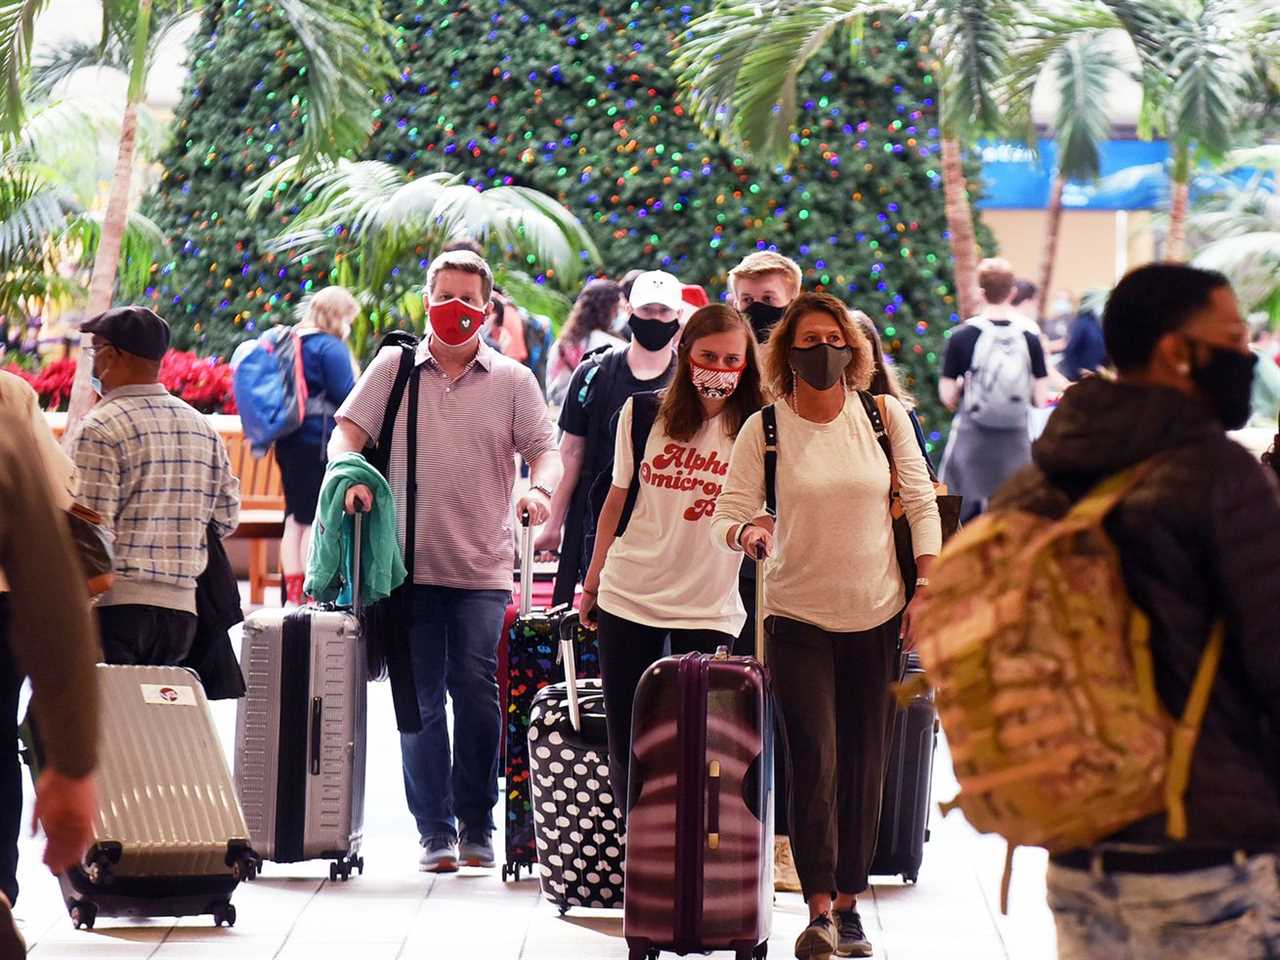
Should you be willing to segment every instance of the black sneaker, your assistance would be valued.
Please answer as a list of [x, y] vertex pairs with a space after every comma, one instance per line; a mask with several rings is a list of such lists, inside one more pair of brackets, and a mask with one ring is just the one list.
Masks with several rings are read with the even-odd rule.
[[859, 913], [856, 909], [837, 910], [835, 916], [838, 929], [838, 939], [836, 955], [840, 957], [871, 957], [873, 953], [872, 946], [865, 934]]
[[796, 940], [795, 951], [796, 960], [828, 960], [835, 952], [837, 944], [837, 936], [835, 928], [829, 915], [824, 913], [812, 920]]

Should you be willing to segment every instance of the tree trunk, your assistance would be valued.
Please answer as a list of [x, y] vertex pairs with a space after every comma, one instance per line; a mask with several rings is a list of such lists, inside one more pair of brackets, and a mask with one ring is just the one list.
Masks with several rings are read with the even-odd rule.
[[1036, 307], [1036, 320], [1041, 323], [1044, 318], [1054, 271], [1059, 240], [1062, 214], [1062, 197], [1066, 179], [1059, 173], [1054, 179], [1047, 212], [1046, 229], [1039, 280], [1039, 290]]
[[[139, 0], [128, 94], [121, 126], [121, 134], [116, 163], [91, 277], [89, 298], [85, 318], [94, 317], [110, 308], [113, 298], [121, 248], [129, 214], [139, 106], [144, 98], [150, 23], [153, 0]], [[64, 435], [64, 443], [71, 440], [74, 428], [93, 405], [96, 397], [89, 383], [91, 368], [78, 362]]]
[[980, 302], [976, 278], [978, 258], [978, 249], [963, 164], [963, 147], [955, 138], [944, 136], [941, 142], [941, 160], [946, 218], [954, 262], [955, 284], [957, 311], [963, 320], [978, 314]]
[[1186, 225], [1189, 203], [1189, 182], [1175, 180], [1172, 185], [1171, 203], [1168, 234], [1163, 258], [1170, 262], [1182, 262], [1185, 257], [1186, 235]]

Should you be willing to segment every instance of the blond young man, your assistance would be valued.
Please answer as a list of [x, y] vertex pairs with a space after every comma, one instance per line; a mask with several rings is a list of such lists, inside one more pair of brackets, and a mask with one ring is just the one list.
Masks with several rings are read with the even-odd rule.
[[771, 329], [780, 319], [785, 309], [800, 293], [803, 275], [798, 264], [786, 256], [770, 251], [759, 251], [746, 256], [728, 275], [730, 303], [749, 318], [758, 341], [762, 344], [767, 341]]

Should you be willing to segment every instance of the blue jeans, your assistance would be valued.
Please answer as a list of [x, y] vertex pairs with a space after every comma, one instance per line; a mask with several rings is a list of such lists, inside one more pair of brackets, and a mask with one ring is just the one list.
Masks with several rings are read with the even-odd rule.
[[[491, 832], [494, 828], [492, 811], [498, 800], [497, 780], [501, 723], [496, 675], [498, 642], [511, 592], [496, 590], [468, 590], [415, 585], [411, 658], [422, 724], [420, 733], [401, 734], [402, 760], [407, 801], [423, 841], [434, 836], [457, 837], [458, 829]], [[455, 741], [451, 752], [446, 711], [446, 692], [452, 701]]]
[[1109, 873], [1096, 878], [1089, 871], [1050, 864], [1047, 880], [1048, 899], [1057, 927], [1059, 960], [1146, 960], [1159, 957], [1180, 958], [1204, 957], [1225, 960], [1275, 960], [1280, 957], [1280, 886], [1275, 855], [1257, 855], [1242, 863], [1180, 873], [1146, 874]]

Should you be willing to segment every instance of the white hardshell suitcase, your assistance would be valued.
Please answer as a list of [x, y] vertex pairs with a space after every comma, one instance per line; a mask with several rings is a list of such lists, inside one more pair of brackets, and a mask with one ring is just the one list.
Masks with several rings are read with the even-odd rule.
[[[95, 777], [98, 799], [92, 843], [81, 865], [59, 876], [65, 902], [75, 926], [93, 927], [97, 916], [150, 917], [212, 915], [216, 924], [234, 925], [237, 914], [229, 899], [239, 882], [253, 870], [255, 859], [248, 831], [202, 686], [194, 671], [174, 666], [98, 665], [97, 672], [101, 708], [99, 762]], [[38, 775], [42, 762], [38, 735], [30, 723], [25, 733], [33, 774]]]
[[[359, 609], [358, 571], [353, 589], [357, 610], [349, 611], [323, 605], [257, 611], [246, 618], [241, 658], [248, 689], [237, 710], [235, 779], [254, 849], [262, 860], [286, 863], [329, 858], [331, 879], [348, 879], [353, 869], [363, 873], [362, 845], [366, 762], [367, 653]], [[355, 517], [353, 568], [359, 571], [360, 516]]]

